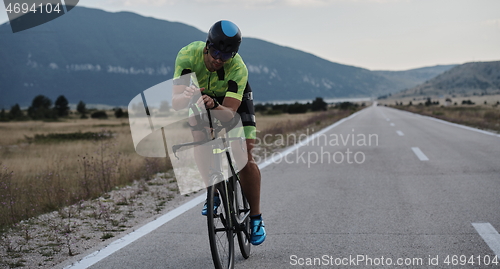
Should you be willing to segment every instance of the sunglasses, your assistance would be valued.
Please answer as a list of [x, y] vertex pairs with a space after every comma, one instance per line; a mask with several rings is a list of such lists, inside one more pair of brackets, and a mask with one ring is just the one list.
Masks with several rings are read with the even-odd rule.
[[209, 48], [208, 50], [211, 56], [215, 59], [219, 59], [224, 62], [228, 61], [230, 59], [235, 56], [236, 53], [234, 52], [223, 52], [214, 48], [213, 45], [214, 44], [209, 44], [208, 48]]

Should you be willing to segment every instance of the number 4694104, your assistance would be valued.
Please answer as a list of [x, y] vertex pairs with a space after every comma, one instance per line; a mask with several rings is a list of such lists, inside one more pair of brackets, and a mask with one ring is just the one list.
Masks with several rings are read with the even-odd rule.
[[9, 13], [17, 13], [15, 14], [23, 13], [27, 13], [31, 12], [36, 13], [38, 12], [43, 13], [50, 13], [55, 12], [59, 13], [62, 12], [60, 5], [60, 3], [55, 4], [49, 3], [44, 6], [43, 2], [39, 4], [35, 3], [30, 6], [28, 3], [8, 3], [10, 4], [6, 7], [6, 11]]
[[493, 256], [486, 255], [482, 256], [480, 255], [476, 256], [456, 255], [449, 255], [445, 257], [444, 263], [448, 265], [499, 265], [498, 256], [495, 255]]

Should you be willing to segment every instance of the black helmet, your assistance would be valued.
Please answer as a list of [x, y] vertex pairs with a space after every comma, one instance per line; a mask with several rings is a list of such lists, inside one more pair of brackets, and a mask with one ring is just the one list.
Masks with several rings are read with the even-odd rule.
[[207, 46], [212, 46], [216, 49], [222, 52], [233, 53], [233, 55], [237, 53], [242, 39], [240, 30], [235, 24], [229, 21], [222, 20], [215, 23], [210, 29], [208, 33], [207, 42]]

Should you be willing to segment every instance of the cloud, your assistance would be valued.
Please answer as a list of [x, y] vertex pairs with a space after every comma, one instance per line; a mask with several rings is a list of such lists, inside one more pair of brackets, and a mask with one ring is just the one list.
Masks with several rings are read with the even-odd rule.
[[490, 28], [491, 27], [495, 28], [500, 30], [500, 19], [490, 19], [492, 20], [488, 20], [481, 22], [481, 24], [482, 26]]
[[179, 2], [178, 0], [128, 0], [124, 1], [120, 0], [108, 0], [108, 2], [112, 4], [121, 5], [129, 7], [134, 6], [156, 6], [156, 7], [160, 6], [171, 5], [175, 4]]
[[[251, 1], [245, 0], [213, 0], [209, 2], [205, 0], [193, 0], [194, 4], [215, 6], [253, 8], [276, 8], [289, 6], [290, 7], [318, 7], [329, 6], [338, 3], [385, 3], [404, 2], [408, 2], [412, 0], [255, 0]], [[181, 3], [181, 0], [124, 0], [126, 1], [118, 0], [108, 0], [108, 3], [125, 6], [170, 6]]]
[[280, 4], [284, 4], [290, 6], [314, 7], [319, 7], [332, 5], [338, 3], [383, 3], [381, 4], [387, 3], [404, 2], [408, 2], [411, 0], [281, 0], [279, 1], [272, 1], [275, 2], [280, 2]]

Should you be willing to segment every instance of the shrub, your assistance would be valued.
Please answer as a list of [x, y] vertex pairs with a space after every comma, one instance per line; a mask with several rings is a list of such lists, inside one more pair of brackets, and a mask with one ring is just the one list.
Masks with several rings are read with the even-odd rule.
[[112, 138], [113, 134], [109, 131], [103, 131], [98, 133], [93, 132], [89, 132], [61, 133], [37, 134], [32, 137], [25, 136], [26, 140], [31, 143], [33, 142], [38, 143], [44, 143], [57, 142], [68, 141], [87, 140], [91, 140], [95, 141], [100, 140]]
[[328, 104], [322, 99], [324, 98], [318, 97], [312, 102], [311, 109], [313, 111], [326, 111], [327, 109]]
[[272, 109], [274, 110], [270, 110], [265, 114], [270, 115], [278, 115], [283, 113], [283, 111], [281, 110], [276, 110]]
[[301, 104], [297, 102], [289, 106], [288, 109], [288, 113], [292, 114], [296, 114], [305, 113], [307, 112], [310, 106], [310, 104], [309, 103], [305, 104]]
[[357, 107], [358, 105], [355, 104], [350, 102], [343, 102], [341, 103], [336, 105], [336, 108], [338, 108], [342, 110], [353, 109]]
[[125, 112], [121, 109], [123, 108], [116, 108], [114, 113], [116, 118], [119, 118], [128, 117], [128, 113]]
[[254, 107], [255, 112], [263, 112], [263, 113], [267, 111], [268, 108], [267, 105], [260, 104], [256, 104]]
[[106, 112], [104, 111], [96, 111], [91, 114], [91, 118], [98, 119], [107, 119], [108, 117]]

